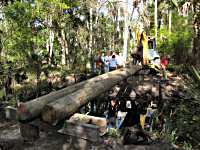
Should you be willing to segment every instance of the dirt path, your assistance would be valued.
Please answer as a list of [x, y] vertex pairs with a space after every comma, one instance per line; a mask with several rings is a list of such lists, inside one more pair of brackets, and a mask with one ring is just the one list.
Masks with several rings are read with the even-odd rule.
[[0, 132], [0, 150], [128, 150], [132, 149], [137, 150], [176, 150], [177, 148], [171, 144], [163, 143], [162, 142], [149, 145], [127, 145], [125, 146], [119, 143], [118, 142], [118, 141], [114, 139], [110, 139], [109, 138], [110, 142], [104, 142], [108, 140], [109, 139], [104, 139], [102, 142], [98, 143], [92, 143], [88, 141], [81, 139], [76, 138], [53, 133], [47, 133], [41, 132], [40, 134], [40, 138], [36, 140], [31, 142], [24, 142], [20, 135], [19, 125], [13, 123], [7, 122], [7, 125], [5, 124], [8, 127], [3, 129], [1, 127]]
[[27, 142], [23, 140], [20, 134], [20, 131], [19, 126], [17, 122], [13, 122], [11, 123], [9, 122], [5, 123], [5, 121], [3, 126], [1, 123], [0, 132], [0, 150], [8, 149], [9, 150], [57, 150], [62, 149], [64, 143], [67, 142], [66, 135], [65, 137], [61, 135], [57, 134], [53, 133], [55, 134], [50, 133], [40, 132], [40, 138], [34, 141], [31, 141]]

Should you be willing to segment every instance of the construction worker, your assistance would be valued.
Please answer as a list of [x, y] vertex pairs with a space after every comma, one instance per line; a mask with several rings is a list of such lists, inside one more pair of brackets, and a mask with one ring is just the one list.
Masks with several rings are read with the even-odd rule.
[[95, 61], [94, 66], [94, 72], [97, 76], [98, 75], [103, 73], [103, 65], [104, 65], [102, 53], [99, 49], [98, 54], [99, 55], [95, 56], [94, 61]]
[[165, 80], [169, 79], [167, 77], [167, 75], [166, 70], [169, 64], [170, 59], [170, 55], [166, 55], [168, 56], [164, 56], [161, 60], [161, 65], [160, 63], [161, 67], [164, 81]]
[[106, 56], [104, 58], [104, 73], [109, 72], [110, 58], [111, 60], [110, 52], [108, 49], [106, 52]]
[[117, 69], [117, 62], [116, 55], [113, 51], [113, 53], [110, 60], [109, 67], [109, 71], [112, 71]]
[[117, 69], [125, 67], [125, 61], [121, 53], [120, 52], [116, 52], [117, 68], [119, 68]]
[[[126, 107], [125, 108], [125, 110], [127, 113], [122, 123], [121, 122], [118, 128], [121, 129], [127, 127], [135, 126], [139, 126], [140, 124], [140, 113], [138, 105], [135, 100], [136, 96], [134, 91], [132, 85], [127, 85], [126, 90], [125, 88], [124, 99], [122, 100], [120, 100], [120, 102], [121, 107]], [[125, 102], [125, 106], [123, 105], [121, 105], [122, 102]], [[122, 108], [123, 111], [124, 108]]]

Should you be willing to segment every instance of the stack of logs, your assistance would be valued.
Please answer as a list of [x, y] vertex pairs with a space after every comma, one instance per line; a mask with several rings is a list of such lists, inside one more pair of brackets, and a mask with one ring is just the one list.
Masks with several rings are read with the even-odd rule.
[[133, 66], [130, 68], [125, 68], [107, 73], [93, 78], [79, 83], [74, 85], [70, 86], [58, 91], [52, 92], [49, 94], [35, 99], [25, 103], [20, 103], [20, 104], [17, 111], [18, 113], [18, 119], [20, 122], [24, 122], [28, 121], [33, 120], [38, 117], [41, 116], [43, 121], [54, 126], [58, 124], [58, 122], [75, 113], [80, 107], [84, 105], [89, 101], [94, 99], [94, 98], [107, 91], [117, 84], [130, 76], [134, 75], [141, 67], [139, 66]]

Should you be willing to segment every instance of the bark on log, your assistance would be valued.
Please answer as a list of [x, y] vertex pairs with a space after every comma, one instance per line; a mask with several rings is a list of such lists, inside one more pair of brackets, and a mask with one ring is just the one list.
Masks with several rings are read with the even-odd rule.
[[[49, 103], [57, 100], [62, 97], [66, 96], [68, 94], [73, 93], [73, 92], [78, 90], [82, 88], [89, 82], [85, 81], [82, 81], [84, 82], [81, 82], [71, 86], [65, 88], [54, 92], [52, 92], [48, 94], [30, 101], [25, 103], [20, 103], [20, 104], [17, 110], [18, 116], [18, 120], [21, 121], [31, 120], [31, 119], [35, 118], [40, 115], [45, 105]], [[93, 78], [90, 79], [90, 82], [97, 82], [103, 79], [105, 78], [103, 77], [108, 77], [108, 75], [103, 75], [105, 76], [100, 76]]]
[[141, 67], [139, 66], [133, 66], [130, 68], [123, 68], [119, 70], [117, 70], [98, 76], [98, 78], [102, 78], [102, 80], [98, 80], [97, 82], [93, 82], [95, 78], [85, 81], [88, 82], [83, 86], [85, 87], [60, 99], [51, 103], [48, 103], [44, 108], [42, 114], [42, 120], [53, 125], [55, 125], [61, 120], [71, 115], [76, 112], [79, 108], [80, 107], [87, 103], [88, 101], [93, 99], [103, 93], [109, 90], [115, 85], [121, 81], [132, 75], [138, 71]]
[[49, 94], [43, 96], [30, 101], [25, 103], [20, 103], [20, 104], [17, 110], [18, 116], [18, 120], [23, 121], [32, 119], [40, 115], [44, 106], [48, 103], [52, 102], [58, 99], [83, 87], [85, 83], [84, 82], [80, 82], [80, 83], [73, 85], [57, 91], [49, 93]]

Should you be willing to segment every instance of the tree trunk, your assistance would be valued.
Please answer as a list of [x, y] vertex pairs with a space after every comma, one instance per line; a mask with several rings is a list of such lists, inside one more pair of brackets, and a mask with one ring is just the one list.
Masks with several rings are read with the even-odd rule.
[[[52, 63], [54, 58], [53, 57], [53, 47], [54, 37], [54, 33], [52, 29], [49, 29], [49, 38], [47, 40], [46, 47], [49, 54], [49, 64]], [[50, 15], [49, 24], [51, 28], [52, 25], [52, 19]]]
[[95, 78], [92, 79], [86, 81], [86, 83], [82, 89], [77, 90], [77, 91], [59, 99], [57, 101], [47, 104], [44, 108], [42, 114], [42, 119], [46, 122], [55, 125], [61, 120], [71, 115], [77, 111], [80, 107], [86, 104], [89, 100], [93, 100], [96, 97], [105, 92], [109, 90], [115, 85], [121, 81], [132, 75], [141, 68], [138, 66], [133, 66], [133, 67], [129, 69], [125, 68], [120, 70], [118, 70], [101, 75], [97, 77], [96, 78], [100, 78], [103, 79], [95, 82], [94, 83]]
[[119, 4], [118, 4], [117, 8], [118, 6], [117, 13], [117, 28], [116, 26], [117, 39], [116, 43], [118, 44], [116, 44], [118, 48], [119, 47], [121, 46], [119, 40], [120, 42], [121, 37], [120, 24], [121, 10], [121, 8]]
[[[117, 30], [116, 28], [117, 32], [120, 32], [120, 17], [121, 13], [120, 15], [121, 8], [118, 4], [117, 15]], [[120, 34], [119, 33], [119, 35], [120, 35]], [[120, 38], [120, 37], [119, 36], [119, 38]]]
[[128, 26], [128, 0], [126, 0], [124, 6], [124, 45], [123, 54], [124, 60], [127, 60], [128, 54], [128, 37], [129, 33]]
[[93, 42], [94, 40], [93, 46], [94, 44], [93, 49], [96, 48], [94, 49], [99, 49], [98, 46], [99, 46], [97, 41], [99, 32], [98, 22], [99, 18], [99, 7], [97, 4], [95, 14], [95, 20], [94, 24], [96, 32], [96, 36], [95, 34], [94, 38]]
[[194, 41], [193, 46], [193, 62], [191, 62], [195, 65], [200, 65], [200, 58], [199, 60], [200, 56], [200, 2], [197, 0], [195, 0], [193, 4], [194, 8], [194, 39], [193, 43]]
[[88, 54], [90, 58], [92, 54], [93, 38], [93, 8], [90, 8], [90, 14], [89, 27], [90, 34], [89, 37], [89, 53]]
[[51, 29], [50, 31], [49, 40], [49, 56], [51, 60], [52, 63], [53, 57], [52, 59], [53, 55], [53, 47], [54, 37], [54, 33]]
[[169, 33], [171, 33], [172, 27], [172, 10], [170, 8], [169, 13]]
[[[3, 53], [3, 42], [2, 42], [1, 38], [3, 38], [1, 37], [1, 33], [0, 33], [0, 61], [1, 61], [2, 53]], [[1, 31], [0, 31], [1, 32]]]
[[62, 53], [61, 58], [61, 63], [62, 65], [66, 65], [66, 54], [68, 54], [68, 45], [66, 39], [65, 32], [63, 28], [60, 32], [61, 32], [59, 37], [58, 38], [61, 48]]
[[[3, 50], [3, 39], [2, 41], [3, 36], [3, 32], [4, 31], [0, 30], [0, 60], [1, 62], [1, 58]], [[2, 14], [0, 11], [0, 17]], [[1, 8], [0, 10], [1, 11]]]
[[62, 65], [66, 65], [66, 46], [65, 42], [66, 44], [65, 39], [64, 31], [62, 29], [61, 33], [63, 46], [62, 44], [62, 50], [61, 63]]
[[158, 4], [157, 0], [155, 0], [155, 6], [154, 10], [155, 8], [154, 13], [154, 19], [155, 33], [155, 37], [157, 41], [158, 32], [157, 34], [158, 21], [157, 23], [158, 13], [158, 9], [157, 4]]

